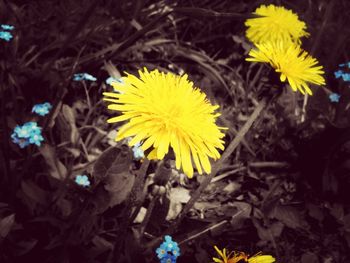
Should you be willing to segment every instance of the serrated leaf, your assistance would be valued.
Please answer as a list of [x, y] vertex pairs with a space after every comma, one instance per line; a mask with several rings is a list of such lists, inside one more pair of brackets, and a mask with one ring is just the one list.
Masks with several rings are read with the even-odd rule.
[[15, 221], [15, 214], [12, 214], [8, 216], [1, 219], [0, 222], [0, 237], [5, 238], [11, 230], [13, 225]]

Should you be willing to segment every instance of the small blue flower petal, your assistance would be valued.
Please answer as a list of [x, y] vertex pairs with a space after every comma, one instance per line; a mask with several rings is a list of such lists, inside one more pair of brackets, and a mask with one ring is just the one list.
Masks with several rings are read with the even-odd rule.
[[85, 175], [77, 175], [75, 179], [75, 181], [78, 185], [86, 187], [90, 186], [90, 182], [88, 177]]
[[13, 38], [12, 34], [10, 32], [4, 31], [0, 31], [0, 39], [2, 39], [8, 42]]
[[134, 157], [134, 158], [138, 160], [143, 158], [145, 157], [144, 152], [140, 146], [140, 143], [135, 144], [132, 148], [133, 153]]
[[336, 93], [333, 93], [329, 95], [329, 98], [331, 102], [334, 102], [338, 103], [341, 96], [340, 95]]
[[339, 71], [335, 71], [334, 74], [336, 78], [338, 78], [342, 77], [343, 73], [343, 71], [341, 70], [337, 70]]
[[166, 242], [172, 242], [172, 237], [168, 235], [164, 235], [166, 236], [164, 238]]
[[350, 81], [350, 74], [349, 73], [345, 73], [343, 74], [342, 75], [343, 81], [347, 81], [345, 82]]
[[160, 259], [164, 257], [167, 253], [165, 245], [162, 243], [159, 248], [156, 249], [157, 257]]
[[16, 133], [14, 131], [11, 135], [11, 136], [13, 143], [18, 144], [22, 149], [29, 145], [29, 143], [28, 139], [22, 139], [18, 138]]
[[166, 254], [163, 258], [161, 258], [160, 262], [163, 263], [176, 263], [176, 257], [170, 254]]
[[29, 139], [29, 143], [34, 144], [38, 146], [41, 146], [41, 143], [44, 139], [42, 135], [40, 134], [33, 134]]
[[350, 62], [345, 63], [339, 64], [340, 67], [346, 67], [347, 66], [350, 70]]
[[32, 129], [29, 127], [22, 125], [24, 126], [21, 126], [17, 125], [14, 130], [14, 131], [16, 134], [18, 138], [27, 138], [31, 137], [31, 135]]
[[86, 80], [95, 81], [97, 80], [95, 77], [89, 74], [85, 73], [84, 77]]
[[122, 78], [118, 78], [110, 77], [106, 79], [106, 84], [111, 85], [112, 85], [113, 82], [116, 82], [120, 84], [124, 84], [124, 80], [123, 82]]
[[1, 28], [4, 30], [9, 30], [10, 31], [14, 29], [14, 26], [5, 24], [1, 24]]
[[97, 79], [93, 76], [89, 74], [85, 73], [76, 73], [78, 74], [74, 74], [73, 79], [75, 81], [89, 80], [90, 81], [96, 81]]

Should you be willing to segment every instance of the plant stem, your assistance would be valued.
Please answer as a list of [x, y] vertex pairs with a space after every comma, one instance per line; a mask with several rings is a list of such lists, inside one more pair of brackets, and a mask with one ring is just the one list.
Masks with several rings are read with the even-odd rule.
[[259, 116], [267, 104], [267, 99], [263, 99], [257, 106], [254, 111], [246, 122], [237, 134], [237, 135], [231, 142], [222, 155], [222, 157], [213, 165], [211, 173], [206, 177], [202, 183], [196, 190], [191, 197], [191, 198], [182, 211], [177, 219], [168, 229], [168, 230], [159, 237], [153, 240], [146, 245], [146, 249], [149, 249], [161, 241], [163, 236], [167, 234], [171, 234], [175, 231], [182, 221], [188, 212], [193, 206], [200, 196], [203, 191], [210, 183], [221, 167], [224, 162], [228, 159], [236, 148], [240, 143], [255, 121]]

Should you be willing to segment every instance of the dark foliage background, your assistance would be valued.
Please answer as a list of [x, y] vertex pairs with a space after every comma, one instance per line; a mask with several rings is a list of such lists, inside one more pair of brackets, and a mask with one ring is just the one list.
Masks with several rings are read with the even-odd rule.
[[[111, 115], [102, 100], [102, 93], [110, 88], [104, 81], [112, 74], [134, 73], [144, 67], [177, 73], [186, 72], [198, 87], [204, 91], [212, 102], [219, 104], [222, 114], [217, 123], [229, 128], [225, 139], [229, 144], [253, 111], [265, 90], [275, 90], [278, 97], [263, 113], [172, 235], [182, 248], [178, 262], [210, 262], [215, 253], [213, 246], [252, 253], [262, 252], [276, 256], [277, 262], [350, 262], [350, 213], [348, 189], [350, 185], [349, 84], [334, 77], [338, 64], [348, 62], [350, 2], [345, 0], [273, 1], [214, 0], [158, 1], [137, 0], [129, 1], [92, 0], [0, 1], [0, 23], [14, 25], [13, 38], [10, 42], [0, 41], [1, 150], [0, 157], [0, 262], [20, 262], [37, 260], [47, 262], [157, 262], [151, 241], [162, 235], [203, 180], [203, 175], [190, 180], [171, 168], [171, 179], [167, 185], [167, 197], [158, 197], [147, 225], [139, 220], [130, 223], [131, 213], [143, 206], [142, 212], [150, 207], [152, 196], [157, 196], [152, 176], [145, 180], [145, 200], [138, 196], [128, 196], [135, 181], [104, 181], [111, 176], [103, 167], [113, 167], [112, 172], [120, 178], [132, 178], [155, 172], [157, 164], [137, 161], [122, 144], [114, 145], [113, 132], [118, 126], [105, 123]], [[249, 63], [244, 60], [251, 47], [245, 36], [244, 17], [260, 5], [272, 3], [291, 9], [307, 24], [310, 37], [303, 42], [303, 47], [319, 60], [326, 73], [326, 87], [313, 87], [314, 96], [308, 98], [306, 107], [304, 97], [281, 86], [277, 75], [266, 67]], [[12, 142], [10, 136], [14, 127], [30, 120], [40, 123], [45, 140], [41, 147], [32, 146], [22, 149]], [[48, 101], [54, 106], [49, 115], [40, 118], [30, 113], [33, 105]], [[86, 72], [98, 78], [95, 82], [72, 82], [73, 73]], [[92, 184], [91, 188], [82, 188], [74, 183], [75, 175], [88, 174]], [[106, 192], [100, 182], [114, 187], [121, 183], [124, 190]], [[328, 97], [331, 91], [341, 94], [340, 103], [331, 103]]]

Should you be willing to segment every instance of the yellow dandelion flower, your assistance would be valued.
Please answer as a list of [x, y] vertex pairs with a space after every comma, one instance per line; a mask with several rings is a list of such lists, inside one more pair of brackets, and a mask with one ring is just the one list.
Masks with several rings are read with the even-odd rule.
[[245, 260], [246, 258], [245, 254], [241, 252], [233, 252], [229, 253], [229, 255], [226, 254], [226, 248], [222, 249], [224, 250], [222, 251], [215, 246], [214, 247], [221, 259], [219, 258], [213, 257], [213, 260], [218, 263], [237, 263], [241, 260]]
[[163, 159], [171, 147], [175, 153], [176, 165], [177, 170], [181, 168], [188, 177], [193, 177], [193, 161], [199, 173], [203, 174], [202, 167], [206, 173], [211, 173], [211, 165], [208, 158], [217, 159], [221, 156], [217, 149], [224, 150], [222, 127], [218, 127], [215, 123], [216, 119], [220, 114], [214, 112], [220, 107], [210, 103], [205, 94], [198, 89], [193, 87], [193, 83], [189, 81], [187, 75], [180, 76], [170, 73], [165, 73], [155, 70], [150, 72], [145, 68], [143, 72], [139, 69], [139, 78], [130, 74], [122, 78], [122, 83], [112, 82], [113, 88], [121, 93], [104, 92], [105, 100], [113, 103], [107, 107], [112, 110], [120, 111], [122, 115], [108, 119], [108, 123], [129, 121], [119, 129], [116, 141], [129, 137], [133, 137], [129, 143], [130, 147], [141, 141], [141, 150], [154, 149], [149, 153], [148, 158]]
[[307, 93], [312, 96], [312, 92], [308, 85], [310, 83], [321, 85], [325, 85], [325, 80], [322, 74], [324, 74], [323, 67], [318, 65], [318, 61], [307, 53], [306, 51], [302, 50], [300, 46], [294, 43], [287, 43], [279, 41], [280, 42], [268, 42], [259, 44], [255, 44], [257, 48], [252, 49], [249, 53], [250, 58], [246, 58], [247, 61], [269, 63], [275, 70], [277, 72], [281, 73], [280, 79], [283, 83], [287, 79], [294, 92], [298, 90], [303, 94]]
[[257, 8], [253, 14], [259, 16], [256, 18], [251, 18], [246, 20], [245, 24], [248, 28], [246, 31], [246, 35], [249, 40], [254, 43], [260, 43], [268, 41], [274, 41], [278, 40], [289, 41], [293, 41], [300, 42], [301, 37], [310, 35], [306, 31], [306, 24], [298, 19], [298, 15], [287, 9], [281, 6], [276, 6], [271, 4], [267, 6], [263, 5]]

